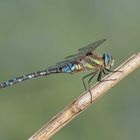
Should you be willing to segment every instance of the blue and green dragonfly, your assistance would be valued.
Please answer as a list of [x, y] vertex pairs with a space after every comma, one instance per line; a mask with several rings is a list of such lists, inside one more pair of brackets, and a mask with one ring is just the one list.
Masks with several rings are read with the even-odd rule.
[[110, 55], [108, 53], [104, 53], [103, 56], [98, 55], [95, 51], [95, 49], [105, 41], [106, 41], [106, 39], [102, 39], [102, 40], [97, 41], [79, 49], [77, 54], [71, 55], [65, 58], [65, 60], [61, 62], [55, 63], [57, 64], [53, 66], [41, 71], [37, 71], [29, 74], [25, 74], [25, 75], [13, 78], [7, 81], [0, 84], [0, 88], [4, 88], [23, 81], [37, 77], [42, 76], [46, 76], [51, 74], [60, 73], [69, 73], [71, 74], [87, 70], [91, 70], [92, 72], [82, 78], [83, 83], [86, 91], [87, 89], [85, 82], [86, 77], [90, 77], [88, 81], [88, 87], [89, 89], [89, 85], [94, 76], [98, 73], [97, 81], [101, 81], [102, 74], [108, 74], [108, 72], [112, 72], [112, 70], [110, 68], [113, 66], [114, 62], [114, 58]]

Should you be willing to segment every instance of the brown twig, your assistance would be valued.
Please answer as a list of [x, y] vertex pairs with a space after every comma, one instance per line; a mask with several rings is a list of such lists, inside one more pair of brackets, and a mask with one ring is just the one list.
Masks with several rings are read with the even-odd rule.
[[[76, 99], [69, 105], [63, 110], [55, 116], [43, 127], [30, 138], [27, 140], [47, 140], [53, 135], [60, 129], [64, 126], [74, 118], [80, 113], [91, 105], [91, 96], [89, 92], [87, 90], [86, 92]], [[107, 92], [110, 89], [115, 85], [121, 80], [136, 69], [136, 68], [140, 67], [140, 53], [136, 53], [138, 54], [135, 54], [127, 60], [114, 71], [118, 71], [117, 72], [111, 73], [104, 78], [103, 81], [96, 84], [92, 87], [91, 88], [92, 99], [92, 103]], [[110, 80], [110, 79], [114, 79], [115, 80]]]

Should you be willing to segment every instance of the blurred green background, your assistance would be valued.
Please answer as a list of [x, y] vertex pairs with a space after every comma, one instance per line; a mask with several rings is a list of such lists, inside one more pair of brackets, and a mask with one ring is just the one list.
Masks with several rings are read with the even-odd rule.
[[[2, 82], [14, 76], [18, 76], [38, 70], [42, 70], [62, 60], [66, 56], [77, 52], [77, 49], [83, 46], [103, 38], [107, 38], [107, 40], [102, 46], [97, 49], [97, 52], [102, 55], [102, 53], [107, 52], [113, 55], [116, 59], [116, 67], [133, 54], [140, 50], [140, 1], [136, 0], [85, 0], [48, 0], [44, 1], [32, 0], [0, 0], [0, 81]], [[74, 75], [58, 74], [31, 80], [0, 90], [0, 140], [25, 140], [28, 138], [41, 127], [54, 115], [62, 109], [74, 99], [81, 94], [84, 90], [81, 79], [88, 72], [83, 72]], [[109, 93], [103, 97], [51, 138], [51, 140], [105, 140], [138, 140], [140, 137], [140, 81], [140, 71], [138, 69], [109, 91]], [[95, 83], [96, 79], [92, 82]]]

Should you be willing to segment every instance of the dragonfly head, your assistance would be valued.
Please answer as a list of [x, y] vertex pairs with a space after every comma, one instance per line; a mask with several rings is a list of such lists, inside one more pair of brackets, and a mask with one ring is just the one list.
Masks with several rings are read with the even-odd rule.
[[106, 69], [111, 69], [109, 68], [113, 67], [114, 63], [114, 58], [110, 55], [106, 53], [104, 53], [102, 59], [103, 57], [104, 63], [104, 65]]

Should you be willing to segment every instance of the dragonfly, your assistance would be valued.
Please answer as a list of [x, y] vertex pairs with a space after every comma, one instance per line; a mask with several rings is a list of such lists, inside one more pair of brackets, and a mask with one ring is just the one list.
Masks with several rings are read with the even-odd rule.
[[[97, 53], [95, 51], [96, 48], [106, 41], [106, 39], [102, 39], [83, 47], [78, 49], [78, 53], [68, 56], [63, 60], [65, 61], [58, 62], [53, 66], [41, 71], [38, 71], [23, 75], [24, 76], [15, 77], [7, 81], [0, 84], [0, 88], [5, 88], [14, 84], [19, 83], [23, 81], [41, 76], [47, 76], [51, 74], [62, 73], [67, 73], [72, 74], [83, 71], [90, 70], [91, 70], [91, 72], [83, 77], [82, 80], [85, 90], [89, 89], [90, 87], [90, 83], [96, 74], [98, 74], [97, 79], [97, 81], [101, 81], [102, 75], [103, 74], [105, 75], [109, 73], [110, 72], [112, 72], [111, 67], [113, 67], [114, 63], [114, 59], [110, 54], [106, 53], [105, 53], [101, 56]], [[87, 88], [85, 80], [85, 79], [89, 77], [88, 84], [88, 88]]]

